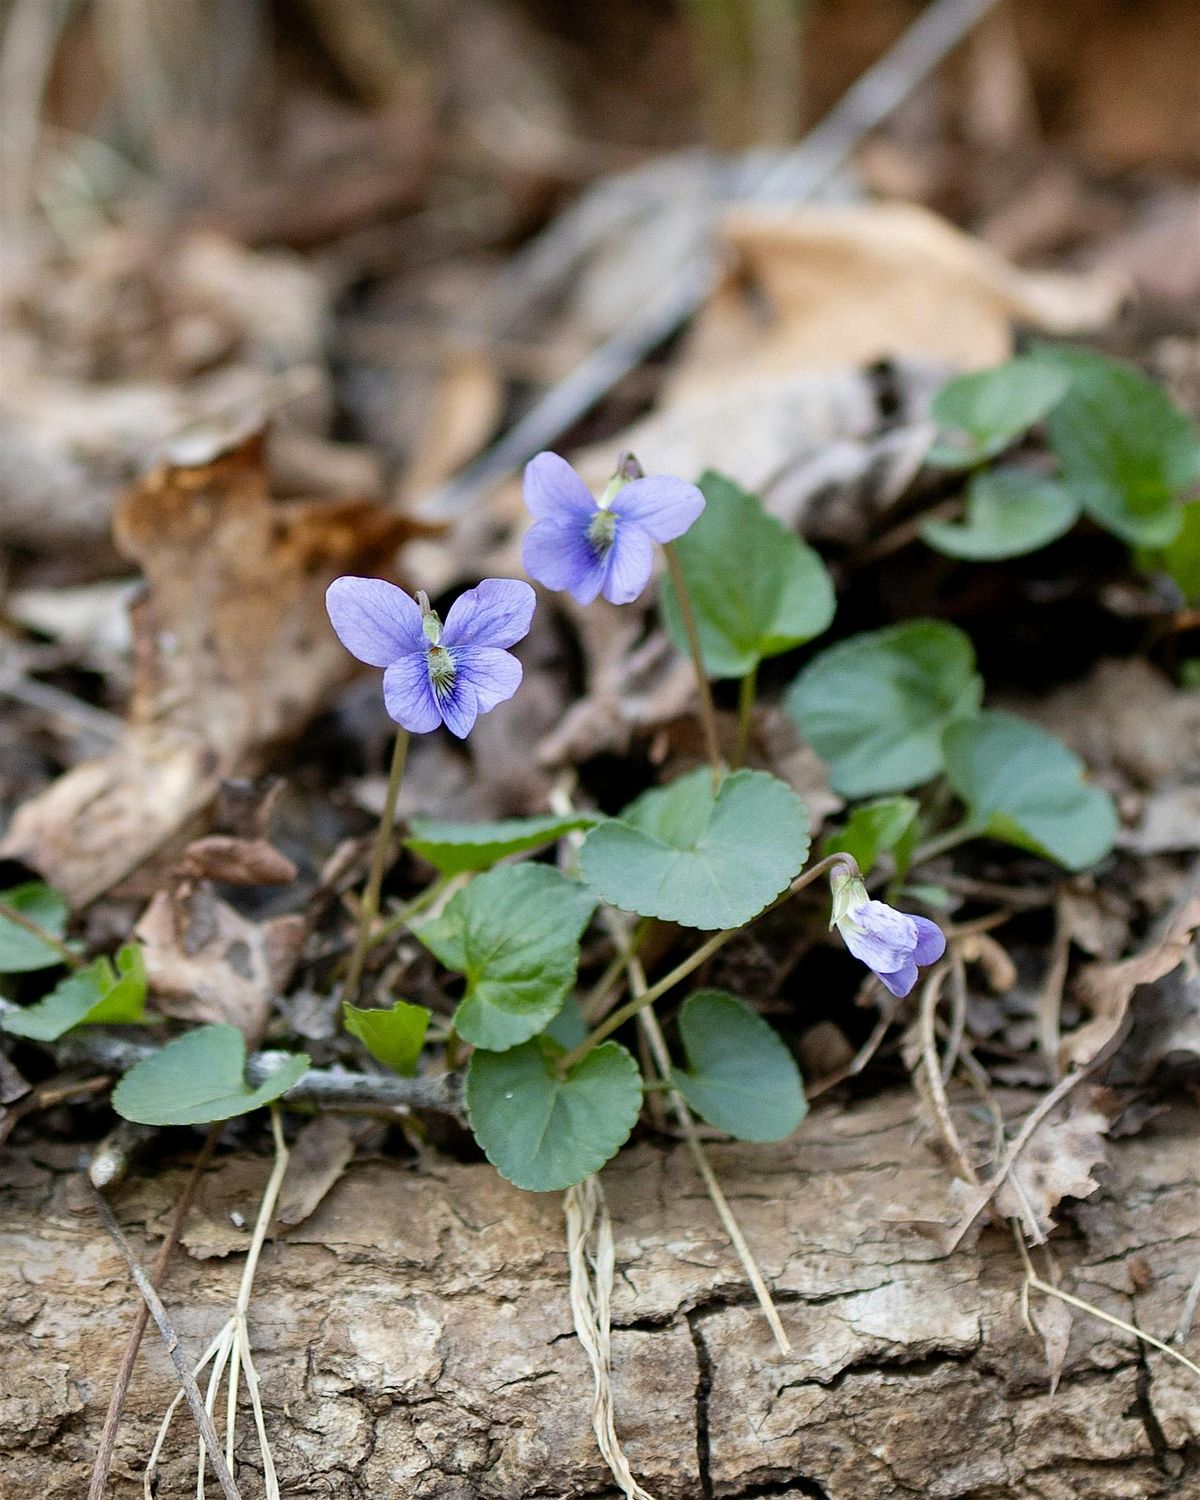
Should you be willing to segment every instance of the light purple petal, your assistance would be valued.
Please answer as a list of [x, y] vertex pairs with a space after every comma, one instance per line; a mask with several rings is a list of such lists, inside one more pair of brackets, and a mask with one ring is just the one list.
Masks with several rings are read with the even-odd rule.
[[403, 656], [385, 671], [383, 684], [385, 704], [389, 716], [404, 728], [415, 733], [428, 733], [438, 728], [442, 719], [428, 673], [426, 649]]
[[469, 734], [475, 722], [479, 710], [476, 691], [470, 680], [460, 672], [447, 692], [436, 700], [442, 719], [448, 729], [460, 739], [465, 739]]
[[929, 919], [919, 916], [912, 916], [912, 920], [917, 930], [917, 937], [914, 955], [917, 965], [926, 966], [941, 958], [946, 948], [946, 939], [940, 927]]
[[649, 534], [637, 523], [625, 517], [620, 517], [617, 522], [613, 543], [605, 560], [602, 590], [604, 597], [614, 604], [630, 603], [642, 593], [648, 584], [653, 566], [653, 542]]
[[669, 476], [650, 476], [624, 484], [608, 505], [615, 514], [637, 522], [655, 542], [666, 543], [684, 534], [703, 511], [705, 504], [704, 496], [697, 486], [681, 479]]
[[414, 600], [400, 588], [383, 580], [346, 575], [335, 579], [326, 592], [326, 606], [333, 628], [348, 651], [361, 661], [376, 667], [387, 667], [409, 652], [424, 650], [420, 609]]
[[569, 591], [581, 605], [591, 603], [600, 591], [605, 575], [604, 564], [598, 560], [581, 523], [575, 522], [565, 525], [549, 520], [535, 522], [526, 534], [523, 543], [523, 563], [528, 574], [549, 589]]
[[570, 520], [581, 520], [586, 524], [597, 508], [595, 499], [581, 478], [566, 460], [554, 453], [546, 451], [535, 456], [526, 466], [524, 474], [524, 501], [531, 514], [538, 520], [550, 519], [565, 523]]
[[894, 973], [913, 955], [917, 941], [915, 920], [882, 902], [871, 900], [854, 907], [839, 928], [851, 953], [878, 974]]
[[918, 976], [917, 963], [910, 958], [897, 970], [891, 973], [876, 973], [879, 979], [894, 996], [902, 998], [908, 994], [916, 983]]
[[536, 600], [535, 592], [526, 582], [512, 579], [485, 579], [475, 588], [464, 592], [451, 606], [444, 622], [443, 637], [445, 644], [460, 647], [484, 646], [503, 648], [514, 645], [528, 633]]
[[479, 713], [487, 712], [514, 695], [522, 680], [522, 664], [507, 651], [487, 646], [455, 647], [454, 657], [459, 679], [469, 682], [475, 693]]

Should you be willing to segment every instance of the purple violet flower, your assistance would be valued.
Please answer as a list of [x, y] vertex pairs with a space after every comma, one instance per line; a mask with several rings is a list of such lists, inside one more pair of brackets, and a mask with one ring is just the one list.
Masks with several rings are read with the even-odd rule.
[[830, 876], [833, 899], [831, 926], [836, 925], [851, 953], [873, 971], [893, 995], [904, 998], [911, 990], [918, 979], [918, 967], [930, 964], [942, 957], [947, 941], [937, 924], [923, 917], [905, 914], [882, 902], [870, 899], [859, 872], [847, 863], [837, 863]]
[[573, 468], [557, 454], [542, 451], [529, 462], [524, 473], [524, 499], [535, 521], [523, 540], [523, 562], [529, 575], [550, 589], [568, 591], [581, 605], [591, 603], [599, 593], [614, 604], [630, 603], [644, 591], [652, 573], [654, 543], [667, 543], [684, 534], [704, 509], [705, 499], [696, 485], [670, 476], [643, 477], [634, 459], [626, 458], [598, 502]]
[[383, 691], [388, 715], [409, 732], [427, 733], [444, 723], [459, 739], [467, 737], [478, 715], [513, 697], [523, 677], [520, 662], [506, 650], [528, 634], [535, 602], [534, 590], [522, 580], [487, 579], [461, 595], [450, 607], [444, 625], [422, 592], [416, 601], [401, 589], [380, 579], [345, 576], [336, 579], [326, 592], [326, 607], [335, 631], [351, 654], [369, 665], [384, 668]]

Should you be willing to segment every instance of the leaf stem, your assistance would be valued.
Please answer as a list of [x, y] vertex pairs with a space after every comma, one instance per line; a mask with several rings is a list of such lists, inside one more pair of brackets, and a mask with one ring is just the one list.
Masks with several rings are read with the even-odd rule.
[[371, 929], [378, 915], [380, 895], [394, 823], [398, 795], [404, 772], [409, 741], [408, 730], [399, 729], [396, 737], [384, 805], [375, 840], [369, 874], [360, 905], [358, 930], [342, 993], [343, 999], [352, 1001], [356, 996], [370, 939]]
[[744, 763], [749, 746], [752, 723], [752, 715], [756, 694], [758, 662], [742, 677], [739, 690], [737, 735], [732, 763], [735, 770]]
[[9, 903], [0, 901], [0, 917], [21, 928], [53, 949], [62, 957], [64, 963], [75, 971], [86, 966], [86, 962], [65, 943]]
[[[726, 943], [745, 928], [739, 927], [717, 932], [685, 959], [643, 992], [634, 996], [611, 1014], [577, 1046], [559, 1059], [558, 1072], [565, 1076], [594, 1048], [627, 1021], [654, 1002], [693, 972]], [[857, 863], [849, 854], [837, 851], [824, 858], [795, 878], [784, 892], [754, 917], [752, 921], [775, 909], [828, 871], [838, 862], [849, 864], [857, 872]]]
[[680, 561], [673, 545], [666, 542], [663, 549], [688, 643], [697, 682], [699, 714], [711, 768], [714, 795], [719, 787], [724, 768], [722, 760], [711, 688], [705, 668], [695, 618]]
[[415, 917], [419, 916], [437, 901], [456, 876], [441, 876], [387, 919], [369, 938], [368, 949], [372, 948], [405, 929]]
[[982, 830], [975, 824], [965, 821], [918, 846], [911, 858], [909, 866], [910, 870], [927, 861], [958, 846], [972, 838], [978, 836]]

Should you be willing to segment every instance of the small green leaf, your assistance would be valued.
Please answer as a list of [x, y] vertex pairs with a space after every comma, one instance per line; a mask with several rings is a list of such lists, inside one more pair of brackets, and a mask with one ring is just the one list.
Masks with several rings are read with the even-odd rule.
[[1182, 524], [1181, 494], [1200, 478], [1200, 442], [1190, 422], [1165, 393], [1131, 366], [1085, 350], [1042, 346], [1035, 358], [1070, 375], [1070, 390], [1049, 418], [1049, 441], [1062, 466], [1064, 480], [1093, 519], [1132, 545], [1165, 546], [1176, 537]]
[[502, 1176], [519, 1187], [535, 1191], [558, 1191], [580, 1182], [614, 1156], [634, 1128], [641, 1107], [642, 1083], [637, 1064], [625, 1048], [611, 1040], [596, 1047], [563, 1079], [555, 1068], [563, 1049], [543, 1036], [501, 1053], [479, 1050], [472, 1054], [467, 1074], [466, 1099], [471, 1127], [481, 1148]]
[[897, 796], [863, 804], [855, 808], [843, 829], [826, 836], [821, 846], [821, 857], [825, 858], [836, 852], [844, 852], [853, 856], [864, 875], [869, 874], [882, 854], [897, 848], [913, 828], [919, 809], [918, 803], [909, 797]]
[[136, 944], [126, 944], [116, 954], [116, 969], [107, 957], [97, 958], [92, 964], [69, 975], [39, 1002], [6, 1015], [0, 1024], [11, 1033], [43, 1042], [56, 1040], [80, 1024], [134, 1024], [143, 1021], [147, 986], [142, 949]]
[[[60, 965], [64, 962], [61, 953], [51, 945], [10, 920], [0, 916], [0, 973], [16, 973], [31, 972]], [[55, 938], [62, 939], [66, 929], [68, 910], [65, 899], [43, 882], [29, 882], [0, 892], [0, 901], [20, 913]]]
[[[684, 536], [674, 543], [693, 608], [706, 671], [713, 678], [743, 677], [762, 661], [807, 642], [827, 629], [834, 615], [835, 601], [831, 580], [819, 556], [786, 527], [764, 510], [759, 500], [719, 474], [708, 472], [700, 480], [707, 508]], [[664, 623], [680, 651], [687, 652], [688, 644], [672, 582], [664, 579], [660, 598]]]
[[1116, 811], [1107, 791], [1084, 782], [1085, 765], [1061, 742], [1041, 728], [1004, 712], [986, 711], [974, 721], [953, 725], [946, 734], [946, 766], [948, 778], [981, 832], [1049, 858], [1074, 871], [1084, 870], [1104, 857], [1113, 847], [1118, 825]]
[[595, 896], [584, 886], [551, 867], [537, 864], [502, 866], [478, 877], [452, 899], [443, 915], [416, 928], [416, 936], [445, 966], [467, 975], [467, 988], [453, 1019], [458, 1034], [476, 1046], [501, 1052], [539, 1033], [558, 1012], [576, 977], [580, 938], [596, 906]]
[[423, 1046], [431, 1012], [423, 1006], [397, 1000], [390, 1009], [360, 1008], [347, 1003], [343, 1004], [344, 1025], [347, 1031], [363, 1042], [372, 1056], [401, 1075], [412, 1076]]
[[819, 755], [829, 764], [833, 787], [848, 798], [908, 790], [928, 780], [942, 769], [942, 735], [948, 724], [977, 714], [983, 691], [969, 638], [954, 626], [935, 620], [917, 620], [854, 636], [822, 652], [799, 675], [786, 695], [785, 707]]
[[965, 514], [961, 522], [930, 521], [921, 527], [921, 536], [928, 545], [947, 556], [974, 561], [998, 560], [1028, 554], [1063, 536], [1075, 524], [1081, 511], [1078, 499], [1062, 485], [1015, 467], [976, 474], [968, 485]]
[[465, 871], [485, 871], [504, 857], [537, 849], [555, 841], [569, 832], [594, 826], [600, 819], [594, 815], [580, 813], [569, 816], [545, 815], [472, 824], [415, 819], [406, 846], [448, 877]]
[[1163, 572], [1176, 584], [1186, 604], [1190, 607], [1200, 606], [1200, 501], [1183, 506], [1181, 528], [1176, 538], [1162, 548], [1138, 548], [1135, 559], [1138, 567], [1148, 573]]
[[965, 441], [936, 443], [926, 458], [929, 463], [946, 467], [972, 466], [983, 462], [1003, 450], [1030, 427], [1047, 415], [1065, 395], [1070, 383], [1070, 374], [1031, 357], [1016, 358], [991, 369], [969, 373], [949, 381], [939, 392], [932, 405], [932, 415], [940, 425], [965, 435]]
[[162, 1126], [206, 1123], [238, 1116], [275, 1100], [295, 1085], [311, 1063], [303, 1052], [292, 1056], [255, 1089], [245, 1083], [245, 1040], [238, 1028], [224, 1024], [210, 1024], [190, 1031], [136, 1064], [119, 1082], [111, 1098], [115, 1112], [134, 1122]]
[[679, 1030], [689, 1069], [672, 1068], [671, 1081], [696, 1113], [709, 1123], [741, 1140], [763, 1142], [782, 1140], [793, 1133], [808, 1112], [801, 1078], [792, 1054], [774, 1030], [751, 1008], [727, 991], [707, 990], [692, 994], [680, 1009]]
[[647, 792], [620, 814], [590, 831], [580, 851], [580, 874], [605, 900], [622, 909], [700, 929], [725, 929], [744, 925], [782, 892], [803, 866], [809, 847], [809, 818], [803, 801], [783, 782], [766, 772], [744, 770], [725, 777], [714, 799], [709, 770], [701, 769], [679, 778], [668, 787]]

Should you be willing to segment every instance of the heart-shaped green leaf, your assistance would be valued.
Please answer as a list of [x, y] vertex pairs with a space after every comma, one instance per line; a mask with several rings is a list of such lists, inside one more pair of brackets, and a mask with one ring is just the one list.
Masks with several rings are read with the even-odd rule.
[[829, 834], [820, 846], [822, 859], [836, 852], [843, 852], [853, 856], [863, 874], [869, 874], [882, 854], [902, 846], [912, 833], [919, 808], [917, 802], [908, 797], [898, 796], [866, 803], [855, 808], [843, 829]]
[[1066, 746], [1042, 729], [1010, 714], [987, 710], [973, 721], [953, 725], [946, 734], [946, 767], [949, 780], [966, 805], [970, 819], [983, 833], [1045, 856], [1074, 871], [1083, 870], [1104, 857], [1112, 849], [1119, 824], [1112, 800], [1104, 790], [1084, 782], [1085, 766]]
[[634, 1128], [641, 1105], [642, 1085], [637, 1063], [623, 1046], [611, 1041], [595, 1047], [563, 1078], [555, 1065], [564, 1052], [548, 1038], [540, 1037], [501, 1053], [478, 1050], [471, 1057], [467, 1075], [466, 1099], [471, 1127], [480, 1146], [501, 1175], [519, 1187], [535, 1191], [559, 1191], [579, 1182], [598, 1169], [615, 1154]]
[[536, 849], [556, 841], [571, 831], [589, 828], [601, 820], [593, 814], [579, 813], [569, 816], [545, 815], [473, 824], [414, 819], [406, 846], [447, 876], [462, 872], [486, 870], [503, 858]]
[[1174, 539], [1182, 525], [1181, 494], [1200, 479], [1200, 441], [1191, 423], [1163, 391], [1132, 367], [1089, 351], [1044, 346], [1036, 351], [1036, 358], [1071, 377], [1068, 392], [1049, 417], [1049, 441], [1062, 466], [1064, 481], [1092, 518], [1130, 544], [1163, 547]]
[[106, 957], [97, 958], [92, 964], [69, 975], [39, 1002], [3, 1017], [4, 1029], [14, 1034], [43, 1042], [56, 1040], [76, 1026], [83, 1024], [131, 1024], [143, 1021], [147, 985], [142, 949], [136, 944], [126, 944], [116, 954], [116, 966]]
[[964, 435], [962, 439], [936, 443], [927, 456], [928, 463], [947, 467], [974, 466], [995, 455], [1050, 412], [1065, 395], [1071, 380], [1068, 374], [1034, 358], [1021, 357], [984, 371], [972, 372], [953, 379], [941, 388], [932, 405], [932, 416], [943, 427]]
[[848, 798], [902, 791], [921, 785], [942, 769], [942, 735], [949, 724], [976, 715], [983, 691], [969, 637], [953, 626], [936, 620], [916, 620], [855, 636], [822, 652], [799, 675], [786, 695], [785, 707], [819, 755], [828, 763], [833, 787]]
[[133, 1122], [164, 1126], [206, 1123], [238, 1116], [275, 1100], [295, 1085], [311, 1063], [303, 1052], [292, 1056], [255, 1089], [245, 1083], [245, 1040], [238, 1028], [223, 1024], [210, 1024], [184, 1034], [136, 1064], [118, 1083], [111, 1100], [116, 1113]]
[[701, 929], [741, 927], [783, 892], [803, 866], [809, 847], [809, 817], [803, 801], [783, 782], [766, 772], [745, 770], [724, 777], [714, 798], [709, 770], [703, 769], [685, 775], [665, 788], [648, 791], [616, 818], [590, 831], [580, 851], [580, 873], [604, 900], [624, 910]]
[[772, 1028], [744, 1002], [725, 991], [707, 990], [695, 993], [684, 1003], [679, 1016], [680, 1035], [689, 1065], [687, 1070], [672, 1068], [671, 1080], [693, 1110], [709, 1123], [741, 1140], [764, 1142], [781, 1140], [792, 1134], [808, 1112], [800, 1074], [792, 1054]]
[[[763, 508], [759, 500], [719, 474], [708, 472], [699, 481], [707, 503], [704, 511], [684, 536], [674, 543], [693, 609], [706, 672], [713, 678], [743, 677], [764, 660], [813, 639], [829, 627], [835, 608], [833, 585], [819, 556]], [[688, 644], [673, 584], [666, 578], [661, 591], [661, 609], [665, 625], [680, 650], [687, 653]]]
[[1065, 486], [1016, 467], [973, 475], [968, 487], [965, 514], [961, 521], [927, 521], [920, 531], [927, 544], [947, 556], [974, 561], [998, 560], [1028, 554], [1049, 544], [1069, 531], [1077, 520], [1081, 509], [1078, 499]]
[[[64, 959], [58, 950], [22, 926], [0, 915], [0, 973], [23, 973], [61, 965]], [[29, 882], [0, 892], [0, 902], [12, 908], [55, 938], [62, 939], [66, 929], [68, 910], [65, 900], [49, 886], [41, 882]]]
[[595, 908], [596, 898], [585, 886], [547, 865], [521, 864], [498, 868], [476, 878], [452, 899], [443, 915], [416, 928], [417, 937], [444, 965], [467, 976], [467, 988], [453, 1019], [458, 1034], [476, 1046], [500, 1052], [539, 1033], [558, 1012], [576, 977], [580, 938]]
[[409, 1076], [413, 1074], [424, 1043], [431, 1012], [423, 1006], [397, 1000], [390, 1009], [359, 1008], [345, 1002], [343, 1006], [344, 1023], [347, 1031], [361, 1040], [375, 1058], [402, 1075]]

